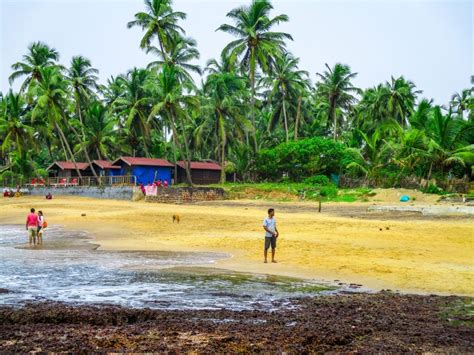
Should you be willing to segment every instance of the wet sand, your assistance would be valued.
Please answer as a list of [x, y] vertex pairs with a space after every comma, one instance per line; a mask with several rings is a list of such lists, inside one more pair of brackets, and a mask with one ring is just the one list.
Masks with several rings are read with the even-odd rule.
[[[323, 204], [323, 213], [317, 213], [317, 205], [309, 202], [282, 203], [258, 201], [228, 201], [189, 205], [170, 205], [57, 196], [50, 201], [37, 197], [2, 199], [0, 205], [0, 224], [22, 224], [30, 207], [42, 209], [50, 225], [61, 225], [70, 230], [82, 230], [90, 232], [97, 244], [104, 250], [179, 251], [217, 252], [231, 254], [231, 258], [218, 261], [216, 267], [236, 271], [299, 277], [321, 280], [361, 284], [373, 290], [390, 289], [413, 293], [424, 293], [474, 295], [474, 222], [472, 218], [454, 217], [425, 217], [416, 215], [367, 213], [366, 208], [370, 203], [345, 203]], [[261, 224], [269, 206], [275, 206], [281, 236], [278, 242], [278, 264], [262, 264], [263, 235]], [[172, 214], [181, 215], [181, 224], [172, 223]], [[383, 195], [377, 195], [373, 203], [384, 204]], [[429, 196], [424, 200], [418, 197], [416, 203], [433, 203]]]
[[[143, 309], [130, 309], [113, 306], [89, 306], [77, 307], [52, 303], [35, 304], [19, 309], [0, 307], [0, 353], [21, 352], [108, 352], [225, 353], [288, 353], [292, 354], [325, 352], [400, 353], [472, 353], [474, 341], [474, 318], [472, 314], [472, 300], [453, 297], [403, 295], [380, 293], [375, 295], [361, 294], [315, 297], [295, 300], [296, 310], [281, 309], [275, 312], [253, 311], [208, 310], [166, 311]], [[470, 315], [466, 307], [471, 307]]]

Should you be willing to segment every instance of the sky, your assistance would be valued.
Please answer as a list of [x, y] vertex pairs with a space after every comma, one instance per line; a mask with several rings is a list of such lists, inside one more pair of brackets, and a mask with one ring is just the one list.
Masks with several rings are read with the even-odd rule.
[[[470, 79], [474, 72], [474, 1], [468, 0], [441, 1], [437, 0], [374, 0], [370, 1], [350, 0], [273, 0], [273, 16], [283, 13], [289, 15], [290, 21], [279, 26], [278, 30], [290, 33], [295, 40], [288, 43], [288, 49], [300, 59], [300, 67], [310, 73], [311, 81], [316, 81], [316, 72], [322, 72], [326, 62], [331, 66], [338, 62], [348, 64], [354, 72], [359, 73], [353, 83], [362, 88], [371, 87], [401, 75], [415, 83], [423, 92], [422, 97], [433, 98], [437, 104], [446, 104], [453, 93], [471, 86]], [[127, 29], [126, 25], [136, 12], [144, 10], [143, 0], [0, 0], [0, 91], [6, 92], [9, 88], [8, 77], [11, 73], [11, 64], [20, 60], [27, 51], [28, 45], [35, 41], [44, 41], [59, 51], [61, 64], [68, 65], [72, 56], [80, 54], [90, 59], [92, 63], [100, 72], [100, 81], [104, 82], [112, 75], [123, 73], [134, 67], [145, 67], [154, 57], [145, 54], [139, 47], [142, 32], [139, 28]], [[250, 0], [174, 0], [173, 9], [187, 13], [187, 19], [181, 23], [187, 35], [196, 39], [201, 53], [199, 64], [204, 66], [208, 59], [218, 57], [223, 47], [234, 38], [230, 35], [216, 31], [218, 26], [229, 21], [225, 14], [233, 8], [250, 3]], [[13, 84], [14, 91], [20, 87], [21, 79]]]

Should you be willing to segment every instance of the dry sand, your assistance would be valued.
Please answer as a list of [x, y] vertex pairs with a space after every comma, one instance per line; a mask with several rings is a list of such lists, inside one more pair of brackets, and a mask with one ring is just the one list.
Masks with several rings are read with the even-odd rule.
[[[191, 205], [171, 205], [58, 196], [50, 201], [37, 197], [26, 197], [0, 200], [0, 224], [22, 224], [30, 206], [43, 210], [49, 225], [61, 225], [70, 230], [88, 230], [102, 249], [115, 250], [213, 251], [228, 253], [231, 257], [216, 263], [216, 267], [238, 271], [275, 274], [331, 281], [338, 280], [349, 283], [357, 283], [374, 290], [389, 289], [406, 292], [469, 295], [474, 295], [474, 220], [467, 218], [433, 218], [398, 215], [370, 215], [364, 212], [369, 203], [323, 204], [323, 213], [318, 214], [316, 204], [295, 202], [283, 203], [244, 201], [229, 201]], [[269, 205], [275, 206], [280, 234], [277, 252], [278, 264], [262, 264], [263, 236], [262, 221]], [[379, 203], [396, 198], [401, 192], [388, 190], [373, 197]], [[420, 196], [416, 203], [435, 203], [434, 196]], [[172, 224], [172, 214], [181, 215], [181, 224]]]

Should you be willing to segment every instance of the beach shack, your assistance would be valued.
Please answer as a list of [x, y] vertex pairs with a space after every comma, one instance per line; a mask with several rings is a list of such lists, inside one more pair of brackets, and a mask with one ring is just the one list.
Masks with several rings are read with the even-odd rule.
[[[221, 171], [221, 166], [214, 162], [200, 162], [192, 161], [190, 164], [192, 181], [195, 184], [205, 185], [210, 184], [219, 183], [220, 179]], [[185, 161], [177, 161], [177, 171], [178, 175], [177, 179], [179, 183], [186, 183]]]
[[121, 166], [117, 165], [113, 165], [111, 161], [103, 160], [93, 160], [92, 163], [93, 166], [95, 171], [98, 176], [116, 176], [120, 175]]
[[136, 176], [136, 183], [146, 185], [158, 180], [167, 181], [170, 186], [171, 184], [172, 172], [174, 168], [174, 165], [164, 159], [131, 157], [122, 156], [114, 161], [112, 164], [120, 167], [120, 171], [119, 175], [128, 176]]
[[[75, 166], [73, 162], [57, 161], [50, 165], [47, 169], [49, 177], [56, 178], [62, 178], [79, 177]], [[90, 168], [88, 163], [80, 162], [76, 162], [77, 169], [79, 170], [82, 176], [92, 176], [92, 172]]]

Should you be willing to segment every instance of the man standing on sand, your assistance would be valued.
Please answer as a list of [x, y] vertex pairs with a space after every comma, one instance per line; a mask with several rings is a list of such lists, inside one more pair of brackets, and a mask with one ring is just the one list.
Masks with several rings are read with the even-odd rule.
[[276, 221], [274, 216], [276, 211], [271, 207], [268, 211], [268, 217], [264, 219], [263, 223], [263, 227], [265, 231], [264, 256], [264, 263], [267, 263], [267, 256], [268, 250], [271, 245], [272, 252], [271, 250], [272, 256], [272, 263], [276, 263], [275, 256], [276, 242], [279, 235], [276, 225]]
[[28, 231], [29, 239], [29, 244], [32, 245], [36, 245], [36, 239], [38, 227], [38, 217], [35, 212], [35, 208], [31, 208], [30, 212], [31, 213], [27, 215], [26, 222], [26, 230]]

